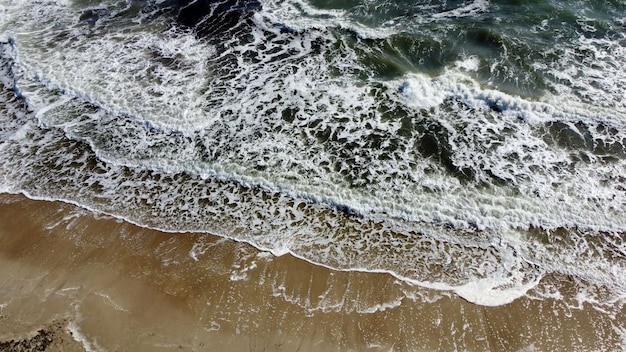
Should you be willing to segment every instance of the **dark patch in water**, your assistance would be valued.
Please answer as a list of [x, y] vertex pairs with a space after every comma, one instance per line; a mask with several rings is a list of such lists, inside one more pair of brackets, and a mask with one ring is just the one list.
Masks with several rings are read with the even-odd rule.
[[487, 99], [485, 101], [488, 107], [493, 111], [500, 113], [504, 111], [504, 110], [501, 106], [499, 101], [495, 101]]
[[425, 123], [417, 124], [416, 128], [422, 136], [416, 146], [417, 151], [424, 157], [437, 161], [452, 175], [462, 181], [471, 181], [476, 177], [474, 172], [471, 168], [457, 166], [454, 162], [453, 155], [454, 154], [449, 141], [450, 132], [443, 125], [436, 121], [429, 121]]
[[255, 12], [261, 9], [261, 3], [257, 0], [226, 0], [222, 1], [212, 0], [171, 0], [163, 3], [162, 6], [173, 10], [176, 14], [176, 21], [181, 25], [191, 29], [201, 37], [210, 37], [219, 35], [225, 33], [241, 24]]
[[92, 10], [87, 10], [83, 12], [82, 12], [79, 17], [79, 21], [85, 22], [91, 27], [93, 27], [96, 23], [99, 20], [100, 16], [96, 11]]

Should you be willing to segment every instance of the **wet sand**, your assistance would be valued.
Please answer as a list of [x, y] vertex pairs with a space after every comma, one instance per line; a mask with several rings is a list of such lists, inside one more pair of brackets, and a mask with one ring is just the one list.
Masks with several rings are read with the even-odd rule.
[[551, 276], [543, 280], [555, 282], [563, 299], [522, 298], [501, 307], [484, 307], [469, 303], [451, 293], [434, 291], [409, 285], [384, 274], [332, 271], [289, 256], [273, 257], [248, 245], [205, 234], [169, 234], [143, 228], [62, 203], [35, 201], [13, 195], [0, 195], [0, 351], [16, 351], [29, 344], [45, 351], [394, 351], [617, 351], [626, 349], [626, 308], [621, 301], [601, 311], [586, 304], [575, 308], [576, 285], [566, 277]]

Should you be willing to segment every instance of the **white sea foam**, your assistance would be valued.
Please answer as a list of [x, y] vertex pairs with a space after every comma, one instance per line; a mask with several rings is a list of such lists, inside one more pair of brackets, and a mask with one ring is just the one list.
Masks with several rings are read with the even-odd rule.
[[114, 308], [115, 310], [127, 313], [131, 313], [130, 312], [112, 299], [111, 298], [108, 294], [98, 292], [95, 294], [101, 297], [102, 297], [106, 304]]
[[350, 10], [342, 9], [323, 9], [312, 6], [308, 1], [298, 0], [282, 1], [278, 0], [269, 0], [263, 1], [264, 11], [264, 15], [274, 23], [280, 23], [295, 31], [307, 31], [315, 28], [319, 29], [338, 28], [348, 29], [357, 32], [361, 38], [384, 38], [398, 31], [394, 25], [383, 25], [379, 27], [373, 28], [353, 20]]
[[[558, 73], [580, 55], [569, 51], [552, 67], [539, 67], [557, 77], [548, 83], [556, 94], [567, 94], [567, 102], [549, 93], [533, 100], [513, 95], [480, 83], [481, 59], [475, 56], [461, 58], [436, 74], [408, 73], [388, 80], [373, 76], [359, 55], [368, 46], [332, 35], [331, 29], [353, 21], [342, 11], [309, 9], [304, 2], [288, 2], [292, 8], [309, 14], [304, 21], [268, 2], [265, 10], [253, 16], [246, 38], [235, 37], [211, 44], [156, 20], [150, 30], [132, 20], [122, 31], [107, 25], [107, 12], [116, 13], [115, 6], [103, 9], [103, 20], [93, 28], [80, 24], [74, 10], [59, 2], [48, 11], [22, 11], [24, 5], [8, 7], [0, 25], [15, 42], [3, 45], [3, 59], [13, 66], [4, 68], [2, 83], [14, 82], [29, 109], [14, 99], [2, 107], [0, 186], [4, 192], [21, 192], [36, 198], [63, 200], [147, 226], [169, 231], [205, 231], [244, 241], [279, 256], [286, 253], [332, 269], [386, 272], [408, 283], [455, 292], [469, 301], [485, 305], [504, 305], [535, 287], [547, 271], [582, 277], [593, 285], [610, 285], [615, 291], [626, 291], [626, 268], [612, 261], [609, 253], [626, 250], [619, 234], [626, 231], [624, 181], [626, 124], [619, 56], [623, 48], [610, 41], [580, 38], [580, 44], [613, 78], [602, 78], [583, 61], [574, 72]], [[565, 243], [545, 244], [541, 234], [534, 237], [522, 230], [576, 228]], [[346, 309], [344, 300], [327, 295], [318, 302], [296, 302], [310, 310]], [[252, 259], [233, 272], [233, 279], [242, 279], [255, 264]], [[351, 307], [364, 312], [398, 304], [404, 295], [376, 307]], [[189, 254], [196, 261], [208, 248], [198, 243]], [[591, 235], [607, 231], [603, 245], [592, 244]], [[478, 1], [462, 11], [485, 10], [489, 3]]]
[[433, 15], [433, 17], [460, 17], [475, 16], [479, 14], [484, 13], [488, 8], [491, 3], [487, 0], [474, 0], [468, 4], [454, 9], [438, 13]]
[[84, 350], [88, 352], [104, 352], [105, 350], [95, 341], [90, 341], [86, 336], [82, 334], [78, 325], [73, 320], [68, 325], [67, 329], [69, 330], [72, 337], [76, 342], [80, 343]]

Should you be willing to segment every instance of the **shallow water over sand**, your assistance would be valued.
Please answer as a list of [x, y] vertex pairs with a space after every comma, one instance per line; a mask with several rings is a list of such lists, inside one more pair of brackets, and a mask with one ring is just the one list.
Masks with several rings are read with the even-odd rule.
[[450, 292], [435, 291], [408, 285], [385, 274], [332, 271], [288, 256], [274, 257], [247, 245], [205, 234], [168, 234], [141, 228], [104, 216], [97, 216], [71, 205], [28, 200], [18, 196], [3, 196], [0, 206], [0, 303], [2, 310], [0, 341], [23, 338], [55, 322], [74, 335], [75, 344], [94, 351], [105, 350], [165, 351], [174, 350], [202, 351], [209, 349], [244, 351], [333, 351], [337, 350], [406, 351], [458, 350], [479, 351], [567, 351], [618, 350], [624, 347], [625, 313], [622, 302], [606, 305], [603, 313], [587, 303], [576, 305], [579, 287], [572, 278], [557, 276], [545, 277], [539, 287], [549, 291], [556, 299], [524, 297], [504, 306], [486, 307], [469, 303]]

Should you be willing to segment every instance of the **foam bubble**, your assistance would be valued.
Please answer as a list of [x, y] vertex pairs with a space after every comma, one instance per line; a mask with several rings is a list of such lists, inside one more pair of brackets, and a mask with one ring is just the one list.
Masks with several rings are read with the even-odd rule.
[[425, 109], [438, 106], [442, 104], [447, 96], [444, 90], [442, 90], [440, 86], [439, 88], [436, 81], [424, 75], [411, 75], [406, 77], [406, 81], [401, 84], [399, 88], [402, 97], [405, 101], [406, 105], [416, 109]]
[[459, 61], [458, 61], [455, 66], [463, 69], [467, 71], [478, 71], [478, 70], [480, 66], [480, 58], [476, 56], [471, 56]]

